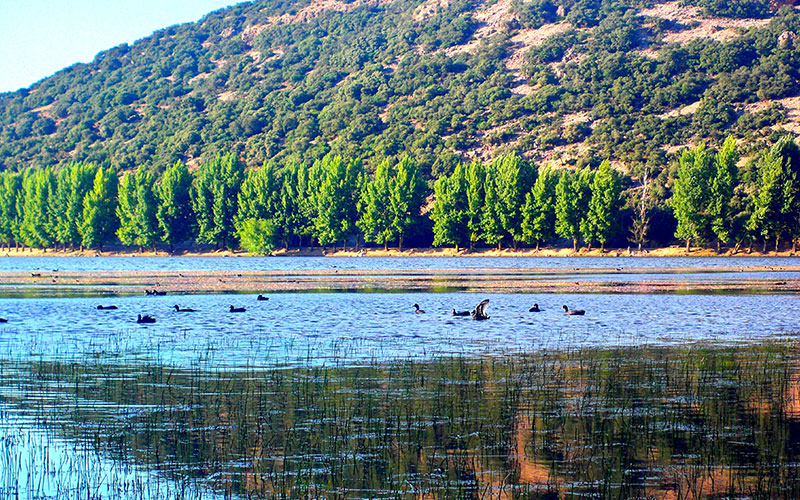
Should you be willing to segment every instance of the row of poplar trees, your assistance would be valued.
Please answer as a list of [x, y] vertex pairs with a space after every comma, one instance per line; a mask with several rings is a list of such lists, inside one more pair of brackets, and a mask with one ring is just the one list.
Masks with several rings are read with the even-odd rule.
[[330, 155], [311, 164], [288, 164], [279, 170], [270, 162], [257, 169], [249, 169], [233, 154], [211, 160], [192, 174], [182, 162], [169, 167], [159, 176], [144, 168], [118, 176], [113, 170], [86, 163], [73, 163], [56, 171], [51, 168], [30, 169], [22, 173], [0, 171], [0, 244], [47, 248], [53, 247], [96, 248], [118, 241], [124, 245], [149, 248], [161, 243], [170, 247], [191, 242], [224, 247], [240, 246], [255, 253], [266, 253], [276, 246], [343, 244], [354, 237], [384, 245], [395, 241], [399, 246], [418, 222], [425, 195], [425, 185], [414, 163], [408, 158], [380, 163], [372, 177], [366, 174], [360, 161]]

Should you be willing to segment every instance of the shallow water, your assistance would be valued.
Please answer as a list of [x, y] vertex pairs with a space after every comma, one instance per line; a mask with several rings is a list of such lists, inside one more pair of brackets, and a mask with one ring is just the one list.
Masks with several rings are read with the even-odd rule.
[[63, 271], [131, 271], [140, 270], [163, 271], [206, 271], [213, 270], [228, 271], [279, 270], [300, 271], [337, 269], [348, 270], [413, 270], [507, 268], [552, 268], [557, 269], [639, 267], [647, 268], [682, 267], [694, 267], [709, 268], [731, 266], [762, 266], [766, 267], [800, 266], [800, 257], [409, 257], [397, 258], [383, 257], [129, 257], [0, 257], [0, 272], [29, 272], [58, 270]]
[[[258, 302], [252, 294], [147, 297], [139, 296], [98, 299], [0, 299], [0, 315], [10, 321], [0, 329], [0, 356], [32, 355], [49, 359], [69, 359], [79, 356], [112, 357], [121, 361], [144, 360], [184, 366], [196, 360], [199, 353], [227, 368], [270, 366], [290, 360], [321, 365], [335, 361], [338, 365], [377, 361], [430, 358], [451, 353], [468, 356], [571, 348], [682, 344], [689, 342], [757, 342], [777, 335], [798, 333], [797, 315], [800, 297], [789, 295], [560, 294], [556, 295], [444, 293], [274, 293], [267, 302]], [[470, 310], [483, 298], [489, 298], [490, 321], [478, 322], [450, 315], [451, 309]], [[136, 325], [137, 314], [151, 314], [158, 320], [154, 325]], [[585, 316], [564, 316], [561, 304], [588, 311]], [[228, 313], [229, 305], [246, 306], [246, 313]], [[97, 304], [117, 304], [118, 310], [100, 311]], [[176, 303], [197, 313], [178, 313], [171, 307]], [[530, 314], [527, 310], [536, 301], [543, 312]], [[413, 303], [419, 303], [427, 314], [414, 314]]]

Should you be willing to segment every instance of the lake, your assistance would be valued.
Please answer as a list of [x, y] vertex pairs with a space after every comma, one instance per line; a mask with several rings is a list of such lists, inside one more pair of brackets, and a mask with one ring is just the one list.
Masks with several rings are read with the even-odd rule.
[[[0, 497], [205, 498], [588, 498], [800, 497], [800, 352], [797, 348], [799, 294], [780, 293], [686, 293], [675, 294], [605, 293], [335, 293], [271, 293], [269, 301], [257, 301], [250, 293], [52, 298], [0, 298], [0, 316], [10, 321], [0, 326]], [[219, 258], [224, 270], [262, 269], [274, 262], [320, 270], [323, 263], [407, 270], [418, 260], [431, 269], [458, 268], [532, 267], [531, 259], [369, 259]], [[646, 276], [659, 277], [658, 261], [670, 267], [697, 268], [694, 279], [703, 280], [709, 267], [738, 267], [738, 259], [708, 259], [711, 263], [680, 259], [596, 259], [533, 260], [546, 268], [652, 267]], [[139, 269], [174, 270], [208, 261], [107, 257], [104, 265], [136, 262]], [[487, 322], [451, 316], [451, 309], [470, 310], [483, 298], [490, 299]], [[60, 270], [92, 269], [95, 258], [54, 260]], [[0, 273], [50, 268], [46, 260], [19, 264]], [[561, 304], [587, 310], [584, 316], [563, 316]], [[767, 260], [763, 266], [796, 266], [797, 259]], [[153, 314], [156, 324], [137, 325], [136, 314]], [[176, 313], [173, 304], [196, 309], [195, 313]], [[98, 304], [116, 304], [117, 310], [96, 310]], [[228, 313], [229, 305], [247, 308], [245, 313]], [[527, 312], [535, 301], [543, 311]], [[427, 313], [413, 314], [415, 302]]]

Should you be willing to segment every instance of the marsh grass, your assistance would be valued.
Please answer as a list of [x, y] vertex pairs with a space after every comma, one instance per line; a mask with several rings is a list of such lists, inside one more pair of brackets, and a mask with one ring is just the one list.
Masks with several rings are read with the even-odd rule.
[[[86, 360], [6, 359], [0, 363], [0, 429], [0, 475], [3, 491], [16, 498], [40, 498], [64, 487], [82, 498], [193, 498], [213, 494], [249, 498], [467, 498], [490, 499], [539, 498], [800, 498], [800, 398], [797, 345], [789, 341], [739, 347], [579, 349], [488, 358], [453, 355], [431, 360], [381, 361], [360, 365], [300, 366], [281, 367], [231, 370], [214, 365], [213, 358], [202, 355], [192, 367], [176, 367], [164, 362], [122, 363], [103, 357]], [[15, 484], [12, 478], [27, 475], [30, 479]], [[16, 443], [27, 442], [23, 453]]]

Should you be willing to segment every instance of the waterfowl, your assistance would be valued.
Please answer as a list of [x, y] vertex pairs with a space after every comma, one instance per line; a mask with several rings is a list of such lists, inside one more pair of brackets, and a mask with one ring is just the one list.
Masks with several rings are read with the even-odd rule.
[[161, 291], [153, 290], [153, 295], [158, 296], [163, 296], [167, 295], [167, 292], [163, 291]]
[[472, 312], [471, 316], [473, 320], [486, 320], [490, 318], [486, 313], [486, 308], [489, 302], [489, 299], [485, 299], [480, 302]]
[[583, 315], [585, 314], [585, 310], [573, 310], [569, 309], [567, 305], [562, 305], [562, 309], [564, 310], [564, 314], [567, 315]]
[[415, 313], [418, 314], [424, 314], [425, 312], [424, 310], [420, 309], [420, 306], [416, 303], [412, 305], [415, 307]]
[[175, 305], [173, 306], [176, 312], [196, 312], [196, 310], [195, 309], [187, 308], [180, 308], [180, 306], [179, 305]]
[[8, 320], [4, 318], [0, 318], [0, 323], [7, 323], [8, 321]]
[[269, 299], [269, 298], [261, 294], [260, 293], [257, 297], [257, 300], [260, 301], [268, 301]]
[[140, 313], [137, 318], [137, 323], [144, 324], [155, 323], [156, 319], [153, 317], [149, 315], [144, 315], [143, 317]]
[[117, 306], [113, 305], [106, 306], [102, 305], [98, 305], [97, 308], [99, 310], [117, 310], [118, 308]]
[[242, 307], [237, 308], [232, 305], [230, 305], [230, 307], [229, 312], [234, 313], [241, 313], [246, 312], [246, 308]]
[[541, 312], [538, 303], [535, 303], [529, 310], [529, 312]]
[[452, 311], [452, 315], [455, 316], [470, 316], [471, 313], [468, 311], [456, 311], [453, 307]]

